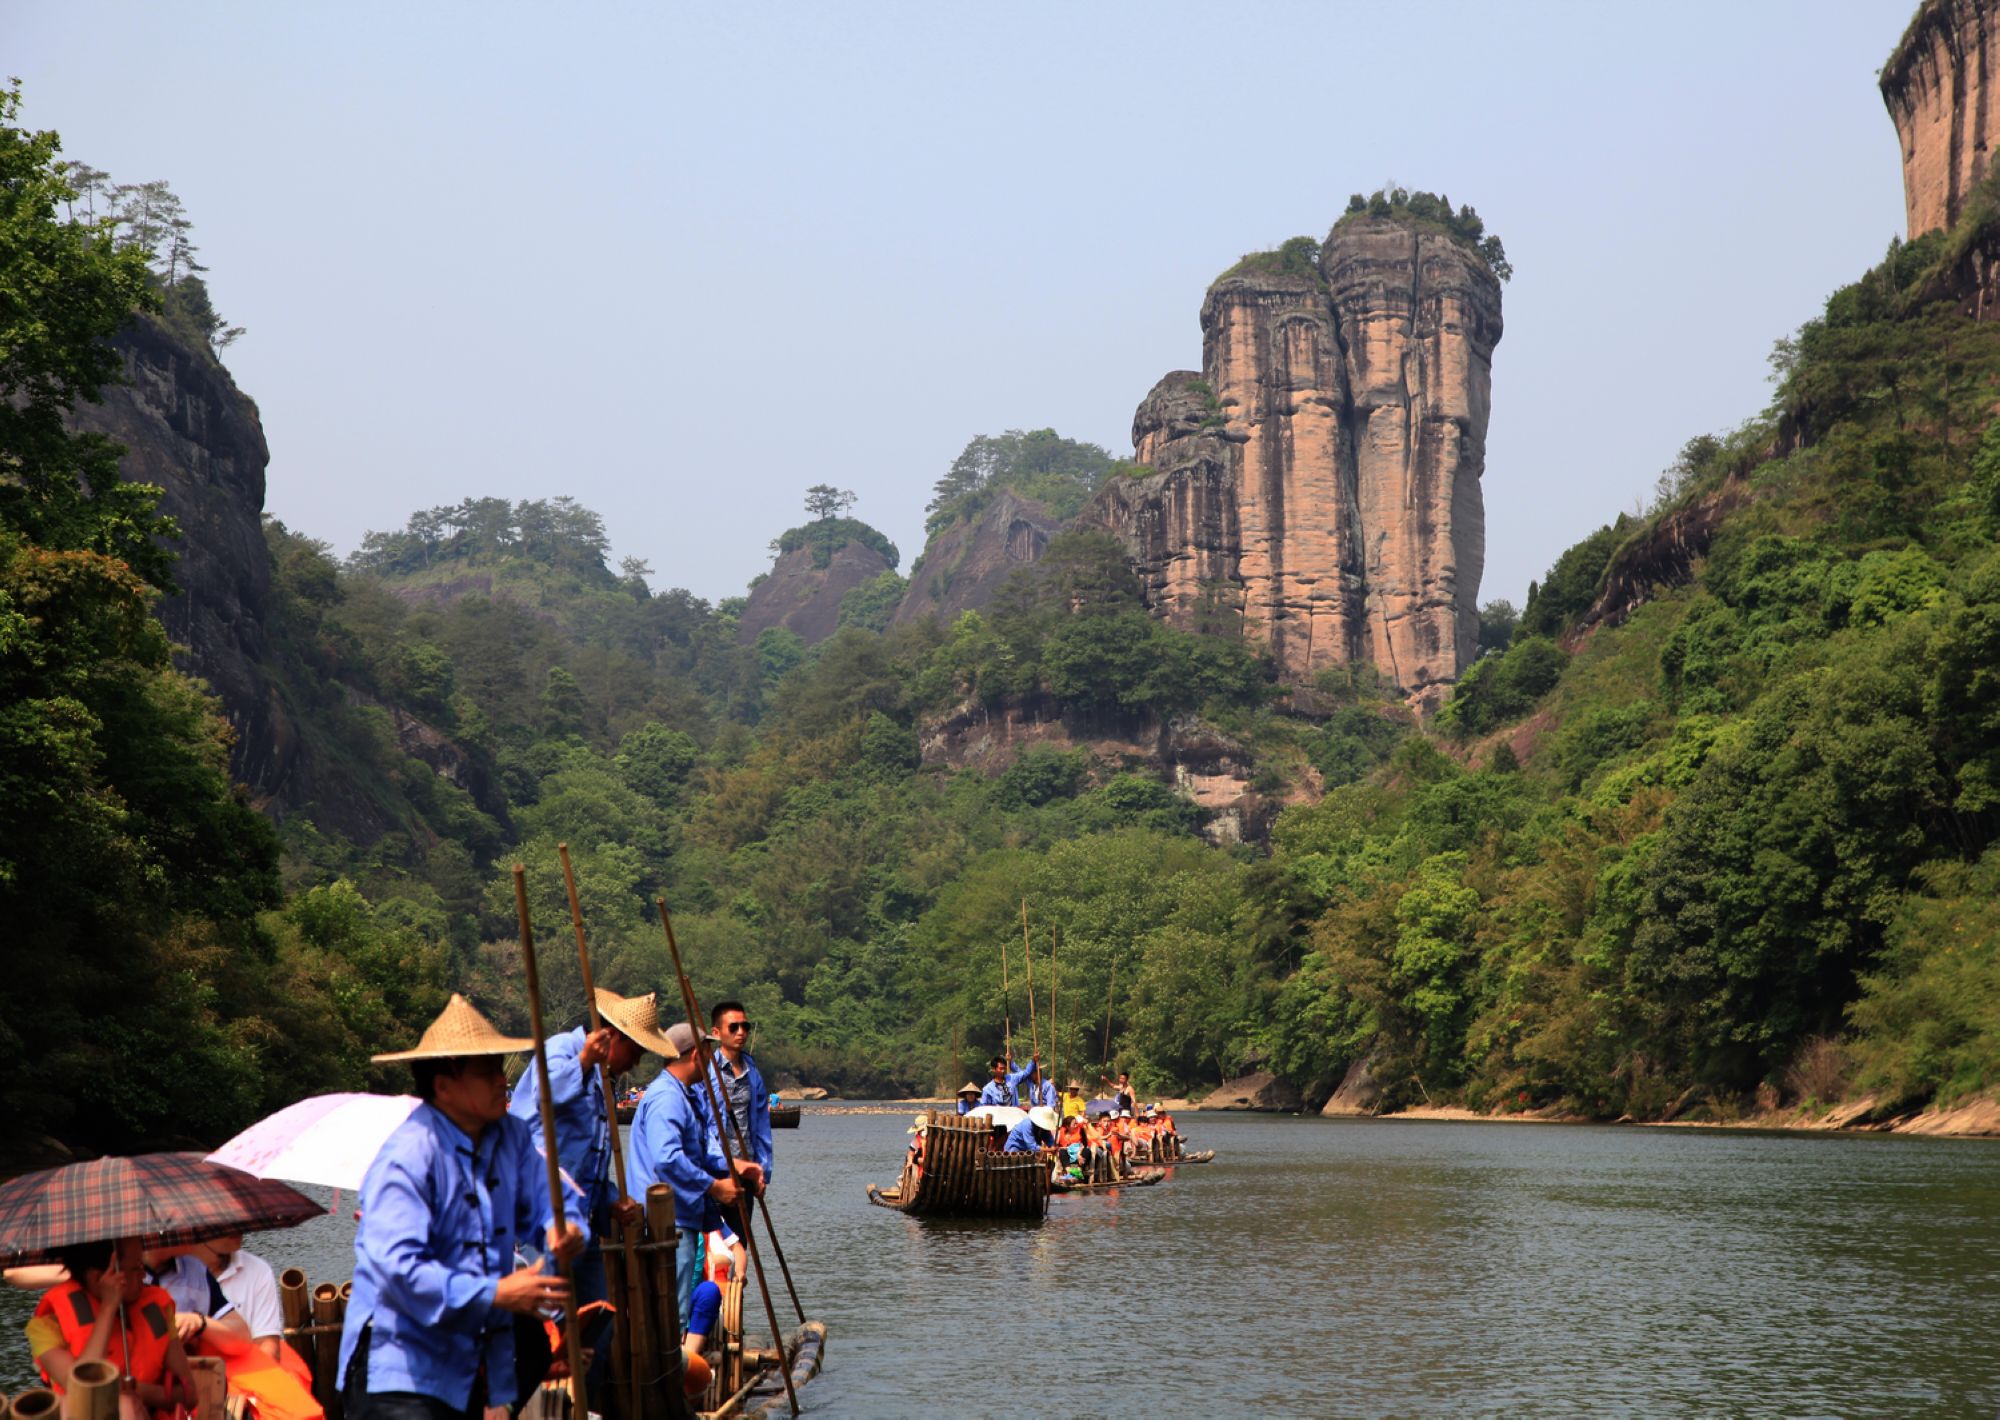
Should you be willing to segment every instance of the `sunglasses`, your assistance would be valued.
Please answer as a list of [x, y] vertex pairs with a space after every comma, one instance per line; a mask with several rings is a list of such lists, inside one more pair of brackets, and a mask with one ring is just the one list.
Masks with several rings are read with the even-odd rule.
[[746, 1033], [750, 1032], [755, 1028], [748, 1020], [736, 1022], [726, 1023], [718, 1029], [731, 1032], [738, 1031]]

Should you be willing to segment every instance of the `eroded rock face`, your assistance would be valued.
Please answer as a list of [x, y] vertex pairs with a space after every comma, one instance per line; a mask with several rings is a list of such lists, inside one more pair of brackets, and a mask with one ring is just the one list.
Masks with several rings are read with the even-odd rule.
[[1956, 222], [1966, 196], [1988, 171], [1996, 141], [2000, 141], [2000, 70], [2000, 0], [1926, 0], [1880, 75], [1880, 90], [1894, 122], [1902, 151], [1908, 235], [1911, 239]]
[[752, 590], [739, 620], [739, 641], [749, 645], [766, 628], [781, 627], [795, 632], [809, 645], [828, 638], [837, 629], [840, 604], [846, 593], [891, 569], [880, 553], [862, 543], [850, 541], [834, 552], [825, 567], [815, 566], [810, 548], [797, 547], [778, 556], [769, 574]]
[[1181, 624], [1217, 628], [1232, 622], [1266, 643], [1290, 680], [1306, 685], [1322, 668], [1368, 659], [1418, 703], [1435, 702], [1476, 651], [1484, 529], [1481, 488], [1494, 347], [1502, 332], [1499, 285], [1481, 258], [1451, 238], [1384, 217], [1344, 221], [1325, 241], [1316, 275], [1252, 270], [1224, 277], [1211, 288], [1202, 307], [1203, 371], [1171, 373], [1140, 403], [1133, 429], [1135, 452], [1156, 474], [1106, 485], [1079, 521], [1120, 536], [1134, 560], [1150, 607]]
[[931, 540], [891, 623], [899, 626], [934, 615], [948, 623], [964, 611], [985, 608], [1011, 573], [1036, 561], [1061, 525], [1041, 503], [1005, 488], [972, 518], [942, 530]]
[[1289, 1081], [1268, 1072], [1258, 1071], [1228, 1081], [1200, 1102], [1200, 1110], [1222, 1110], [1297, 1113], [1302, 1107], [1302, 1098], [1299, 1091]]
[[177, 520], [182, 532], [174, 575], [179, 592], [160, 601], [157, 612], [171, 639], [184, 649], [176, 663], [208, 684], [236, 733], [231, 770], [261, 804], [281, 799], [298, 757], [298, 736], [264, 669], [270, 654], [264, 625], [270, 596], [270, 560], [261, 527], [268, 449], [256, 407], [218, 364], [156, 320], [141, 315], [123, 330], [113, 343], [122, 359], [126, 383], [105, 388], [102, 403], [81, 405], [71, 415], [72, 428], [108, 435], [127, 446], [120, 470], [127, 481], [161, 486], [160, 509]]

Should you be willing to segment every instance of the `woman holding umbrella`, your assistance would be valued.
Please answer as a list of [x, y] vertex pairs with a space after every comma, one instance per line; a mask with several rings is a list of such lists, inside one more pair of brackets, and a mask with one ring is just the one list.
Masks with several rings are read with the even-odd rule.
[[61, 1258], [71, 1279], [50, 1289], [40, 1301], [27, 1330], [35, 1360], [45, 1380], [60, 1394], [66, 1389], [76, 1364], [107, 1359], [128, 1379], [120, 1398], [120, 1420], [147, 1420], [148, 1412], [165, 1413], [172, 1408], [177, 1387], [191, 1406], [195, 1395], [192, 1371], [174, 1328], [174, 1301], [164, 1289], [144, 1284], [139, 1241], [131, 1237], [120, 1241], [79, 1244], [62, 1249]]

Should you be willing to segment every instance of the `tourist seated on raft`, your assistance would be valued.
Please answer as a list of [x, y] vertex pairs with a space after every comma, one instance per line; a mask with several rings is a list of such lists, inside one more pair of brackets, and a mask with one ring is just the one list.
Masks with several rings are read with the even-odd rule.
[[1087, 1103], [1081, 1082], [1073, 1079], [1068, 1085], [1061, 1097], [1060, 1112], [1064, 1119], [1083, 1116], [1087, 1111]]
[[924, 1151], [928, 1128], [928, 1117], [922, 1113], [914, 1116], [914, 1124], [905, 1132], [912, 1136], [907, 1151], [907, 1165], [914, 1177], [921, 1177]]
[[1005, 1153], [1035, 1153], [1042, 1149], [1053, 1147], [1058, 1124], [1053, 1110], [1045, 1106], [1036, 1106], [1008, 1133], [1003, 1148]]
[[994, 1056], [990, 1062], [991, 1080], [980, 1093], [979, 1105], [1021, 1107], [1017, 1087], [1039, 1066], [1039, 1056], [1032, 1057], [1028, 1064], [1017, 1067], [1012, 1066], [1005, 1056]]
[[75, 1366], [85, 1361], [107, 1360], [129, 1379], [119, 1396], [119, 1420], [140, 1420], [171, 1415], [178, 1405], [194, 1406], [193, 1374], [175, 1327], [173, 1298], [162, 1288], [145, 1283], [140, 1245], [136, 1239], [82, 1244], [63, 1249], [60, 1255], [70, 1280], [54, 1285], [42, 1296], [26, 1329], [32, 1355], [45, 1382], [60, 1396], [66, 1393]]
[[222, 1360], [230, 1391], [246, 1396], [259, 1420], [321, 1420], [325, 1412], [311, 1392], [312, 1371], [295, 1350], [282, 1344], [283, 1316], [275, 1274], [267, 1262], [243, 1250], [241, 1236], [233, 1234], [207, 1241], [145, 1252], [147, 1269], [175, 1300], [175, 1329], [188, 1353]]
[[694, 1289], [690, 1300], [687, 1328], [683, 1335], [684, 1393], [691, 1398], [706, 1389], [712, 1378], [712, 1369], [703, 1353], [708, 1337], [714, 1333], [722, 1302], [721, 1288], [713, 1280], [702, 1280]]
[[957, 1101], [957, 1112], [961, 1117], [981, 1104], [982, 1087], [974, 1082], [969, 1081], [958, 1090]]

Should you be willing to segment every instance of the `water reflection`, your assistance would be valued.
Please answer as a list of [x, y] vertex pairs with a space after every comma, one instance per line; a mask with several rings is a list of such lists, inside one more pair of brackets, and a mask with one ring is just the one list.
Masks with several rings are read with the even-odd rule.
[[[1189, 1136], [1222, 1155], [1155, 1188], [1054, 1200], [1045, 1225], [914, 1219], [867, 1204], [862, 1186], [891, 1179], [904, 1143], [902, 1115], [813, 1115], [781, 1141], [775, 1216], [807, 1310], [832, 1323], [828, 1371], [805, 1395], [818, 1415], [993, 1414], [1572, 1414], [1579, 1413], [1992, 1414], [2000, 1400], [1988, 1338], [2000, 1327], [2000, 1154], [1990, 1142], [1470, 1124], [1346, 1122], [1187, 1116]], [[351, 1255], [351, 1213], [252, 1242], [274, 1265], [303, 1264], [315, 1278], [346, 1275]], [[11, 1389], [25, 1383], [25, 1347], [16, 1339], [32, 1298], [0, 1296], [0, 1375]], [[1022, 1390], [1023, 1367], [1060, 1379], [1061, 1399]]]

